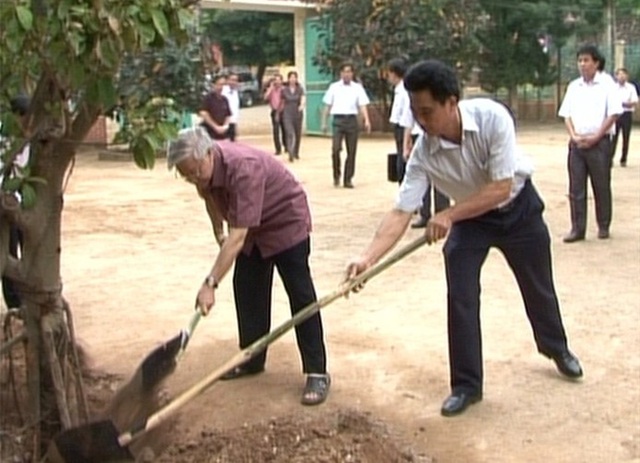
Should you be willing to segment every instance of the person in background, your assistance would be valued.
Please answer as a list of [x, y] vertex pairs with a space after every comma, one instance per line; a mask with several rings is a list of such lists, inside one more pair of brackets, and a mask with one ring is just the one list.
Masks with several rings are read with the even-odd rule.
[[[220, 250], [197, 295], [197, 306], [206, 316], [214, 305], [219, 284], [233, 267], [233, 285], [238, 323], [240, 348], [244, 349], [270, 331], [273, 275], [277, 269], [288, 296], [291, 312], [295, 314], [317, 300], [316, 294], [309, 266], [311, 218], [306, 192], [290, 171], [276, 158], [262, 151], [243, 144], [226, 141], [213, 141], [201, 127], [181, 131], [177, 139], [169, 144], [167, 159], [169, 169], [174, 167], [189, 182], [195, 185], [198, 193], [204, 200]], [[326, 354], [321, 317], [319, 311], [295, 327], [296, 339], [301, 356], [303, 373], [307, 376], [301, 401], [305, 406], [323, 403], [329, 393], [330, 377], [326, 370]], [[245, 376], [258, 374], [264, 371], [267, 354], [266, 349], [227, 373], [220, 379], [231, 380]], [[226, 221], [229, 229], [227, 237], [222, 236], [222, 221]]]
[[202, 119], [201, 126], [205, 128], [210, 137], [217, 140], [224, 139], [228, 137], [229, 126], [232, 115], [228, 99], [222, 93], [224, 87], [226, 83], [226, 77], [222, 75], [218, 75], [213, 78], [211, 91], [205, 97], [202, 103], [199, 115]]
[[[5, 178], [10, 178], [20, 174], [20, 170], [28, 165], [30, 157], [30, 144], [25, 144], [21, 151], [14, 156], [12, 167], [4, 166], [1, 157], [5, 149], [5, 141], [1, 123], [0, 126], [0, 184], [1, 186]], [[21, 307], [21, 298], [13, 280], [6, 277], [2, 277], [2, 287], [3, 297], [7, 308], [12, 309]], [[18, 117], [20, 125], [26, 130], [26, 123], [25, 118], [29, 110], [30, 102], [30, 98], [25, 95], [19, 95], [10, 100], [10, 105], [12, 113]], [[15, 258], [20, 258], [23, 239], [21, 231], [17, 226], [11, 225], [9, 231], [9, 255]], [[20, 202], [21, 198], [20, 195], [16, 192], [16, 197]]]
[[401, 118], [405, 111], [410, 111], [410, 105], [408, 93], [404, 87], [403, 79], [407, 68], [407, 64], [405, 60], [401, 58], [395, 58], [389, 61], [387, 68], [387, 80], [393, 88], [394, 94], [390, 114], [389, 121], [393, 128], [394, 132], [394, 139], [396, 147], [396, 168], [398, 179], [398, 184], [402, 183], [406, 162], [403, 154], [404, 140], [404, 128], [401, 124]]
[[585, 240], [587, 217], [587, 179], [590, 178], [594, 196], [599, 239], [608, 239], [610, 235], [610, 227], [612, 216], [611, 177], [611, 138], [614, 134], [616, 120], [624, 111], [613, 81], [599, 70], [602, 56], [599, 50], [593, 45], [584, 45], [577, 50], [577, 64], [581, 76], [569, 84], [558, 113], [565, 121], [565, 126], [570, 137], [568, 163], [571, 230], [563, 239], [566, 244]]
[[358, 114], [362, 114], [365, 130], [370, 134], [371, 128], [367, 107], [370, 101], [362, 85], [354, 80], [354, 70], [352, 64], [345, 63], [340, 66], [340, 79], [330, 85], [323, 98], [323, 102], [325, 106], [322, 119], [322, 131], [326, 133], [328, 129], [327, 120], [330, 113], [333, 117], [332, 156], [333, 178], [334, 186], [338, 187], [340, 183], [341, 171], [341, 163], [340, 154], [342, 147], [342, 140], [345, 140], [347, 154], [344, 166], [343, 179], [344, 188], [354, 188], [352, 181], [355, 171], [357, 147], [359, 132]]
[[227, 137], [231, 141], [236, 141], [238, 133], [238, 127], [240, 108], [240, 97], [238, 89], [239, 80], [237, 73], [230, 73], [227, 78], [221, 94], [226, 97], [228, 101], [231, 114], [229, 118]]
[[384, 216], [370, 244], [346, 268], [347, 279], [352, 279], [373, 265], [395, 246], [405, 233], [414, 211], [421, 202], [427, 187], [430, 183], [455, 200], [454, 205], [432, 216], [424, 232], [428, 243], [446, 240], [443, 249], [448, 290], [448, 326], [451, 393], [442, 404], [441, 414], [448, 417], [460, 414], [483, 398], [483, 363], [480, 318], [480, 280], [482, 267], [491, 248], [498, 248], [505, 257], [518, 283], [538, 351], [554, 361], [559, 373], [572, 380], [584, 375], [579, 362], [569, 349], [553, 281], [549, 232], [542, 216], [544, 205], [531, 180], [533, 170], [528, 158], [518, 151], [513, 118], [504, 106], [490, 99], [478, 98], [460, 101], [460, 86], [454, 70], [440, 61], [428, 60], [412, 66], [403, 80], [409, 93], [413, 116], [427, 135], [418, 139], [408, 162], [404, 180], [398, 194], [395, 207]]
[[282, 105], [281, 114], [285, 137], [285, 144], [289, 157], [289, 161], [292, 162], [296, 159], [299, 159], [299, 155], [303, 117], [306, 99], [304, 89], [298, 80], [298, 74], [294, 71], [290, 71], [287, 76], [287, 83], [282, 90], [281, 105]]
[[624, 68], [619, 68], [616, 72], [616, 77], [617, 83], [616, 88], [624, 110], [622, 114], [616, 121], [616, 130], [612, 146], [612, 166], [614, 160], [619, 136], [622, 132], [622, 151], [620, 161], [621, 167], [626, 167], [629, 148], [630, 135], [632, 127], [633, 114], [638, 103], [638, 95], [635, 86], [629, 82], [629, 76], [628, 71]]
[[267, 101], [271, 109], [270, 114], [272, 129], [272, 133], [276, 156], [282, 154], [282, 148], [285, 143], [286, 138], [285, 134], [284, 125], [282, 119], [282, 74], [276, 74], [267, 87], [264, 97], [265, 101]]

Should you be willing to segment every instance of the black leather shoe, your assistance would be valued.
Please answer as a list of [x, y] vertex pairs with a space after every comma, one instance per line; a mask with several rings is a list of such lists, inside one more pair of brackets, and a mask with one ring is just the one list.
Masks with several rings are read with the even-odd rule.
[[421, 216], [420, 218], [419, 218], [411, 224], [411, 228], [415, 229], [424, 228], [426, 227], [428, 221], [426, 218]]
[[260, 373], [264, 372], [264, 366], [260, 366], [259, 368], [243, 366], [239, 366], [230, 370], [220, 377], [221, 380], [231, 380], [239, 378], [246, 376], [256, 375]]
[[348, 182], [344, 182], [344, 188], [351, 189], [355, 188], [354, 187], [354, 186], [350, 181]]
[[609, 230], [605, 229], [599, 229], [597, 235], [598, 239], [608, 239], [610, 236]]
[[441, 410], [441, 415], [448, 417], [454, 416], [462, 413], [470, 405], [478, 402], [482, 400], [482, 394], [480, 393], [473, 394], [465, 392], [453, 392], [443, 403]]
[[567, 350], [560, 354], [553, 356], [552, 358], [556, 365], [560, 373], [569, 378], [575, 379], [579, 378], [583, 376], [583, 371], [577, 358], [577, 357]]
[[571, 243], [584, 240], [586, 238], [585, 237], [584, 233], [580, 233], [573, 231], [572, 231], [562, 239], [566, 243]]
[[333, 183], [334, 187], [339, 187], [340, 183], [340, 182], [339, 178], [334, 178], [334, 179]]

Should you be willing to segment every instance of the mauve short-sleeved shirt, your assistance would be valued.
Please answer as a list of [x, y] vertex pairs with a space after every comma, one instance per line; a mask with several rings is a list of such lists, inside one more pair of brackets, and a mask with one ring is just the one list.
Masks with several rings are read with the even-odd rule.
[[214, 151], [214, 171], [206, 193], [211, 197], [223, 217], [231, 227], [248, 229], [248, 234], [242, 251], [246, 254], [250, 253], [255, 244], [258, 248], [263, 258], [271, 257], [297, 244], [307, 238], [311, 231], [311, 217], [306, 194], [301, 185], [280, 161], [271, 155], [262, 151], [246, 145], [220, 140], [216, 145], [220, 148]]

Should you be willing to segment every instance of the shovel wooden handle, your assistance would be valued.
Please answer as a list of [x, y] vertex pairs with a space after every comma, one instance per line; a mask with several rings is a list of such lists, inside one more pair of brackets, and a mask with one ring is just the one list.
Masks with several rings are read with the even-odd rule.
[[264, 349], [291, 329], [316, 313], [322, 308], [347, 294], [350, 291], [375, 276], [417, 249], [427, 242], [426, 236], [422, 236], [399, 249], [383, 261], [371, 267], [354, 278], [343, 283], [337, 290], [302, 309], [291, 318], [244, 349], [239, 352], [226, 362], [197, 383], [182, 393], [162, 408], [150, 416], [143, 422], [118, 437], [118, 441], [121, 446], [125, 446], [144, 433], [154, 428], [171, 416], [181, 407], [207, 389], [228, 371], [242, 364]]

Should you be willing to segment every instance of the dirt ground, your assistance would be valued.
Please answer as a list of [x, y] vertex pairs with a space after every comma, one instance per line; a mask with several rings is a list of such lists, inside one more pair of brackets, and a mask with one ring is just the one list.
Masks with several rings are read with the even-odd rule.
[[[556, 285], [571, 346], [583, 363], [585, 378], [578, 384], [561, 379], [551, 362], [537, 354], [516, 284], [501, 255], [492, 251], [483, 269], [482, 317], [485, 373], [484, 400], [457, 418], [442, 418], [439, 413], [441, 402], [449, 394], [446, 331], [446, 292], [440, 244], [419, 250], [369, 283], [363, 292], [330, 305], [323, 312], [333, 384], [328, 402], [317, 408], [304, 408], [299, 403], [303, 380], [293, 333], [271, 346], [266, 372], [255, 378], [219, 383], [184, 408], [163, 461], [403, 461], [391, 457], [336, 453], [332, 460], [321, 445], [314, 460], [309, 452], [300, 459], [271, 460], [255, 445], [256, 452], [224, 460], [220, 443], [249, 442], [233, 440], [243, 435], [269, 439], [268, 429], [338, 429], [341, 416], [360, 423], [368, 438], [355, 440], [363, 449], [381, 443], [414, 449], [403, 458], [423, 455], [441, 463], [558, 462], [640, 462], [640, 128], [632, 135], [629, 168], [613, 168], [614, 214], [610, 241], [597, 240], [592, 203], [586, 242], [568, 245], [560, 240], [569, 227], [566, 163], [566, 138], [562, 125], [525, 125], [519, 129], [520, 143], [537, 164], [534, 181], [548, 205], [545, 215], [552, 235]], [[132, 163], [99, 161], [95, 153], [80, 155], [66, 194], [63, 227], [62, 272], [66, 296], [73, 306], [78, 331], [100, 369], [127, 379], [148, 351], [177, 333], [189, 320], [196, 292], [217, 251], [203, 205], [191, 187], [167, 171], [161, 160], [155, 171], [139, 171]], [[383, 213], [392, 205], [397, 186], [386, 181], [386, 155], [393, 147], [391, 136], [361, 139], [354, 190], [332, 187], [328, 139], [307, 137], [302, 142], [301, 161], [288, 165], [308, 191], [314, 222], [311, 264], [319, 296], [335, 291], [347, 261], [358, 253], [370, 239]], [[230, 276], [221, 282], [214, 311], [201, 324], [168, 386], [170, 393], [179, 393], [230, 358], [237, 350], [236, 326]], [[272, 144], [263, 122], [269, 120], [265, 107], [245, 111], [239, 138], [272, 152]], [[288, 304], [281, 282], [275, 277], [273, 327], [288, 318]], [[385, 434], [373, 430], [372, 423], [384, 423]], [[414, 239], [421, 231], [409, 230], [404, 242]]]

